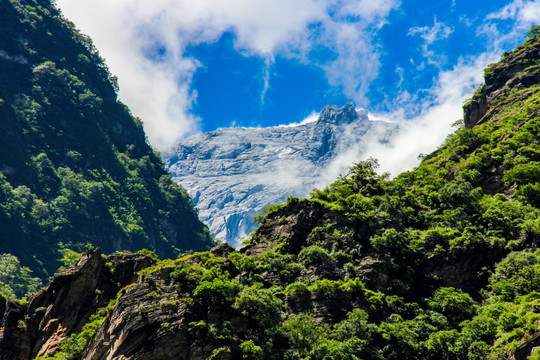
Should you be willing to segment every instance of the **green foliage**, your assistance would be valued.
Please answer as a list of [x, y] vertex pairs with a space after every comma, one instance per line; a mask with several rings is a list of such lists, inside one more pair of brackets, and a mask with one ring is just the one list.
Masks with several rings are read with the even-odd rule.
[[203, 304], [231, 304], [239, 291], [240, 287], [238, 283], [219, 278], [215, 278], [210, 281], [201, 281], [197, 287], [193, 290], [193, 297], [199, 302]]
[[463, 321], [472, 317], [475, 313], [475, 308], [473, 300], [470, 295], [465, 293], [461, 290], [452, 288], [439, 288], [428, 302], [430, 308], [446, 316], [449, 321], [451, 326], [456, 326]]
[[540, 33], [540, 25], [533, 25], [529, 31], [528, 31], [526, 35], [529, 39], [537, 37]]
[[157, 262], [159, 259], [156, 253], [150, 250], [146, 249], [142, 249], [137, 252], [137, 253], [148, 257], [154, 261]]
[[264, 359], [264, 356], [263, 351], [260, 346], [255, 345], [253, 341], [252, 340], [248, 340], [243, 342], [240, 344], [240, 349], [242, 353], [242, 359], [256, 360], [263, 359]]
[[299, 282], [289, 284], [286, 288], [285, 291], [288, 297], [297, 298], [305, 298], [309, 296], [310, 292], [310, 291], [308, 287], [305, 283]]
[[63, 247], [63, 244], [59, 244], [60, 247], [59, 252], [61, 256], [60, 261], [61, 262], [63, 267], [67, 268], [77, 264], [79, 260], [82, 255], [83, 254]]
[[500, 300], [508, 301], [512, 301], [518, 296], [524, 295], [536, 291], [540, 291], [540, 249], [533, 253], [521, 252], [512, 252], [500, 263], [497, 266], [494, 273], [490, 279], [490, 294]]
[[313, 246], [306, 247], [301, 250], [298, 256], [299, 260], [309, 265], [313, 265], [315, 266], [322, 265], [331, 260], [330, 254], [324, 249], [316, 245], [311, 245]]
[[261, 330], [271, 328], [278, 325], [281, 320], [281, 314], [280, 312], [283, 305], [282, 301], [275, 296], [271, 290], [262, 288], [259, 286], [247, 286], [242, 289], [235, 300], [233, 307], [250, 320], [253, 326]]
[[40, 278], [31, 277], [31, 271], [29, 268], [22, 266], [17, 258], [10, 254], [0, 254], [0, 294], [9, 298], [22, 298], [30, 295], [38, 291], [42, 285]]
[[162, 257], [174, 257], [185, 251], [207, 249], [214, 244], [207, 229], [200, 221], [188, 194], [166, 174], [162, 161], [148, 144], [139, 120], [134, 118], [127, 107], [117, 100], [117, 84], [90, 38], [82, 34], [62, 15], [54, 4], [45, 2], [9, 0], [2, 3], [0, 22], [4, 25], [0, 41], [2, 50], [17, 61], [1, 60], [0, 73], [0, 119], [1, 135], [0, 162], [2, 166], [0, 177], [0, 224], [3, 233], [0, 239], [0, 253], [11, 253], [43, 280], [51, 275], [67, 258], [58, 253], [64, 248], [81, 253], [88, 242], [100, 247], [106, 253], [122, 250], [136, 251], [147, 247]]

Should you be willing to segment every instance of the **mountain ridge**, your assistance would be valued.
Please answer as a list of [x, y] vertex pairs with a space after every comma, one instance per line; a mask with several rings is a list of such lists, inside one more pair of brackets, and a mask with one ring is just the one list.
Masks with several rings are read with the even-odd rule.
[[[351, 103], [340, 108], [335, 106], [326, 106], [315, 121], [303, 124], [265, 128], [225, 128], [180, 140], [172, 151], [164, 155], [164, 160], [175, 181], [183, 185], [192, 196], [202, 218], [216, 237], [237, 246], [240, 239], [246, 237], [256, 225], [251, 219], [260, 212], [262, 208], [283, 201], [289, 196], [306, 196], [313, 188], [323, 186], [336, 173], [345, 169], [337, 162], [340, 155], [353, 151], [356, 157], [361, 156], [368, 141], [378, 140], [384, 143], [399, 127], [395, 124], [369, 120], [365, 110], [356, 110]], [[338, 167], [329, 171], [330, 166]]]
[[0, 136], [0, 198], [2, 202], [0, 209], [0, 254], [10, 253], [44, 280], [63, 263], [59, 260], [69, 251], [83, 252], [87, 243], [101, 247], [106, 254], [121, 250], [135, 251], [146, 247], [157, 251], [162, 257], [175, 257], [186, 251], [207, 249], [214, 243], [192, 207], [192, 201], [184, 190], [172, 182], [161, 161], [147, 142], [140, 119], [133, 117], [128, 108], [116, 98], [117, 84], [91, 40], [76, 30], [49, 1], [22, 1], [0, 0], [0, 22], [3, 26], [0, 36]]

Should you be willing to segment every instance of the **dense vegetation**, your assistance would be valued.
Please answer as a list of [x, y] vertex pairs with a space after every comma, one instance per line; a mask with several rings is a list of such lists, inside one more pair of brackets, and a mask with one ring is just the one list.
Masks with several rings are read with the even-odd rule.
[[117, 100], [117, 83], [89, 38], [78, 32], [48, 0], [0, 0], [0, 127], [0, 253], [10, 253], [43, 279], [52, 274], [60, 264], [59, 260], [67, 250], [82, 251], [88, 242], [100, 247], [105, 251], [153, 249], [162, 257], [175, 257], [186, 251], [208, 249], [212, 242], [207, 229], [200, 221], [185, 190], [174, 183], [166, 172], [160, 159], [146, 141], [141, 121], [131, 115], [127, 107]]
[[[484, 85], [465, 107], [483, 102], [489, 105], [473, 125], [467, 117], [468, 127], [461, 124], [436, 152], [424, 158], [420, 166], [391, 180], [377, 173], [375, 160], [360, 162], [326, 189], [314, 191], [310, 199], [289, 198], [287, 203], [270, 207], [262, 218], [260, 227], [238, 252], [223, 245], [209, 252], [198, 253], [173, 261], [162, 261], [140, 273], [140, 281], [121, 291], [115, 303], [81, 332], [65, 340], [54, 358], [77, 359], [99, 331], [135, 301], [138, 315], [159, 331], [146, 345], [152, 354], [152, 344], [172, 343], [184, 334], [191, 339], [190, 352], [199, 347], [201, 358], [218, 359], [539, 359], [540, 351], [536, 349], [540, 331], [540, 205], [540, 35], [535, 26], [526, 43], [486, 70], [486, 77], [499, 76], [500, 80]], [[136, 299], [123, 300], [127, 291], [139, 294]]]

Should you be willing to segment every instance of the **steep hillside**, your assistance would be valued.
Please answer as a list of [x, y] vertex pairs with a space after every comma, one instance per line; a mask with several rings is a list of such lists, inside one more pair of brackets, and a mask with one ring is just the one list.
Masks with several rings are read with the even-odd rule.
[[357, 157], [364, 153], [368, 141], [386, 141], [398, 128], [396, 124], [369, 120], [365, 110], [357, 111], [351, 103], [340, 108], [326, 105], [315, 122], [295, 126], [260, 128], [233, 128], [221, 129], [181, 140], [170, 154], [165, 154], [165, 161], [175, 180], [191, 194], [202, 218], [216, 237], [236, 246], [256, 227], [252, 219], [263, 207], [284, 201], [289, 195], [306, 196], [316, 186], [331, 182], [330, 171], [339, 172], [344, 164], [338, 156]]
[[[538, 359], [540, 340], [540, 211], [539, 206], [540, 180], [540, 26], [528, 41], [487, 70], [486, 79], [503, 73], [508, 78], [483, 87], [465, 107], [466, 126], [459, 127], [436, 152], [426, 157], [418, 168], [390, 180], [377, 173], [374, 159], [356, 164], [349, 172], [327, 188], [315, 191], [309, 199], [289, 198], [286, 204], [272, 206], [248, 245], [237, 251], [225, 244], [175, 260], [156, 262], [149, 253], [104, 257], [98, 252], [87, 252], [75, 267], [56, 275], [47, 288], [23, 303], [5, 301], [0, 341], [0, 359], [126, 359], [414, 359]], [[471, 106], [480, 103], [485, 100], [486, 107], [471, 120]]]
[[159, 158], [146, 141], [141, 121], [132, 116], [126, 106], [117, 100], [115, 80], [89, 39], [78, 32], [71, 23], [65, 20], [48, 0], [0, 0], [0, 129], [0, 248], [0, 253], [11, 253], [42, 277], [52, 273], [61, 264], [57, 261], [67, 249], [82, 251], [86, 243], [94, 244], [108, 253], [118, 250], [154, 249], [163, 257], [174, 257], [187, 250], [205, 250], [212, 242], [206, 228], [199, 220], [188, 194], [172, 181]]

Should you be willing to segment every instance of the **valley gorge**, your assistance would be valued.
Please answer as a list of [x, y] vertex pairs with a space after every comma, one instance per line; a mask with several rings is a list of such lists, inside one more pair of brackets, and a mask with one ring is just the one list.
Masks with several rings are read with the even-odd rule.
[[[0, 360], [147, 360], [190, 359], [327, 360], [478, 359], [533, 360], [540, 358], [540, 43], [540, 26], [532, 27], [525, 42], [484, 70], [484, 82], [463, 106], [463, 120], [451, 135], [415, 168], [391, 178], [378, 172], [377, 159], [355, 160], [325, 187], [318, 184], [322, 169], [332, 163], [343, 147], [362, 147], [365, 136], [386, 140], [397, 127], [373, 121], [352, 105], [325, 107], [317, 121], [294, 127], [263, 129], [224, 129], [183, 140], [167, 158], [166, 164], [147, 142], [142, 124], [117, 97], [117, 84], [90, 39], [82, 35], [48, 0], [0, 0], [0, 42], [0, 221]], [[199, 219], [195, 204], [209, 210], [202, 187], [213, 188], [214, 202], [222, 212], [212, 228], [222, 236], [243, 237], [248, 231], [249, 207], [264, 208], [252, 233], [237, 247], [213, 239], [207, 226]], [[262, 169], [269, 170], [241, 185], [234, 177]], [[272, 199], [256, 199], [261, 189], [276, 186]], [[232, 179], [223, 188], [213, 176], [224, 171]], [[287, 182], [281, 187], [264, 179], [276, 174]], [[284, 192], [315, 186], [308, 196]], [[291, 160], [282, 175], [275, 159]], [[194, 197], [174, 181], [183, 178]], [[284, 175], [299, 179], [297, 185]]]

